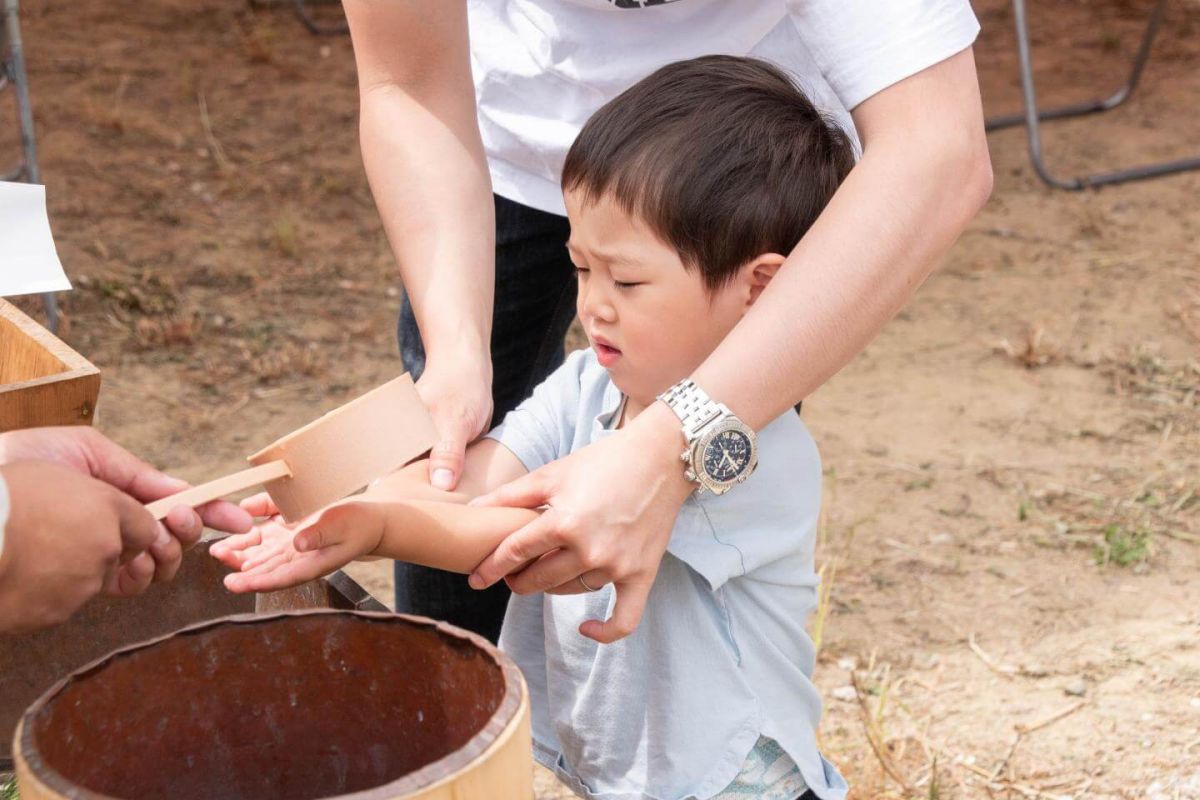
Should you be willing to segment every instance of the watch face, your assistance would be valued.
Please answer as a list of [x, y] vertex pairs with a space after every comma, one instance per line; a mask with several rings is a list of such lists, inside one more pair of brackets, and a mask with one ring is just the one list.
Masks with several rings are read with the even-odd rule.
[[708, 442], [703, 454], [703, 468], [708, 477], [717, 482], [726, 483], [734, 481], [747, 470], [751, 463], [752, 447], [749, 437], [743, 432], [736, 430], [726, 430], [718, 433]]

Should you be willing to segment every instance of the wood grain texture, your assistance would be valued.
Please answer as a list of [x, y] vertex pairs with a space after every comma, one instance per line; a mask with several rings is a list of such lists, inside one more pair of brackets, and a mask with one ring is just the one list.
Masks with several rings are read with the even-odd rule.
[[51, 425], [91, 424], [100, 388], [100, 373], [96, 367], [10, 303], [0, 299], [0, 431]]

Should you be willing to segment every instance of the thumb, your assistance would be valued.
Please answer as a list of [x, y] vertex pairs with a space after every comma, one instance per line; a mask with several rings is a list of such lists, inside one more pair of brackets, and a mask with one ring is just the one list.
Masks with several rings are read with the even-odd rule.
[[321, 550], [337, 544], [345, 540], [354, 516], [350, 509], [352, 504], [331, 507], [322, 512], [311, 522], [303, 525], [298, 529], [293, 538], [293, 547], [298, 553]]
[[554, 463], [541, 467], [470, 501], [468, 505], [477, 507], [486, 506], [502, 506], [535, 509], [547, 504], [554, 491]]
[[466, 446], [471, 436], [465, 425], [459, 424], [445, 434], [431, 450], [429, 461], [430, 484], [435, 488], [444, 491], [453, 491], [457, 486], [462, 474], [464, 463]]

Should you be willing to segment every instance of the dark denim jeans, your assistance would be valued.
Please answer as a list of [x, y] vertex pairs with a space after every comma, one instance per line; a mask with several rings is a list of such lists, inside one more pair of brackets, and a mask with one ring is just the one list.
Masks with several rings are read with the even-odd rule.
[[[532, 393], [532, 389], [564, 361], [563, 338], [575, 314], [576, 280], [565, 246], [570, 231], [567, 219], [496, 196], [496, 287], [491, 345], [493, 366], [493, 425], [503, 421], [504, 415]], [[395, 565], [396, 611], [441, 619], [497, 641], [510, 592], [503, 582], [481, 592], [470, 589], [464, 576], [397, 561]], [[416, 379], [425, 366], [425, 354], [411, 306], [405, 296], [397, 328], [403, 364]]]

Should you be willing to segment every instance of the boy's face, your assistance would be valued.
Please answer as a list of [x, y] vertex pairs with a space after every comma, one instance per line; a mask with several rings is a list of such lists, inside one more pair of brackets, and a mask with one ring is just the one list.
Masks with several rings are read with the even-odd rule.
[[584, 205], [581, 193], [569, 191], [564, 194], [571, 228], [568, 250], [578, 272], [577, 314], [601, 365], [607, 369], [619, 389], [643, 406], [651, 404], [657, 395], [691, 373], [705, 360], [742, 316], [754, 296], [742, 275], [714, 293], [707, 290], [698, 270], [687, 270], [676, 252], [655, 235], [641, 220], [631, 216], [608, 197]]

